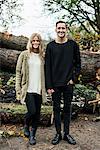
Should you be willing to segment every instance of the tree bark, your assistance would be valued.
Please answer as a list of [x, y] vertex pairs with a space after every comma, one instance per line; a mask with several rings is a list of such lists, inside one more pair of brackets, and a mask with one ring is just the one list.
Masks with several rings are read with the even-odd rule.
[[[25, 114], [27, 111], [26, 106], [24, 105], [13, 103], [0, 103], [0, 109], [1, 107], [0, 112], [0, 116], [1, 124], [14, 123], [24, 123], [24, 118]], [[50, 126], [51, 124], [50, 119], [51, 121], [52, 107], [53, 106], [44, 106], [42, 105], [40, 117], [40, 121], [39, 124], [45, 126]]]
[[81, 71], [83, 83], [85, 80], [85, 82], [89, 82], [95, 80], [95, 73], [96, 73], [95, 69], [98, 65], [100, 68], [100, 52], [90, 52], [84, 51], [82, 52], [81, 50], [81, 64], [82, 68]]
[[[81, 52], [81, 61], [82, 67], [81, 71], [82, 79], [83, 83], [84, 81], [87, 82], [93, 81], [95, 78], [95, 68], [98, 64], [100, 67], [100, 52], [89, 52], [83, 51], [85, 52]], [[13, 50], [4, 48], [0, 48], [0, 61], [1, 69], [8, 71], [15, 72], [16, 65], [18, 57], [21, 52], [22, 51]]]
[[28, 38], [23, 36], [17, 36], [7, 33], [8, 32], [4, 33], [0, 32], [0, 47], [9, 49], [13, 49], [14, 50], [15, 49], [21, 51], [25, 50], [26, 49], [27, 41], [28, 43]]
[[21, 52], [21, 51], [14, 50], [10, 49], [9, 50], [5, 48], [0, 48], [0, 69], [5, 70], [3, 71], [8, 71], [15, 72], [16, 65], [18, 57]]

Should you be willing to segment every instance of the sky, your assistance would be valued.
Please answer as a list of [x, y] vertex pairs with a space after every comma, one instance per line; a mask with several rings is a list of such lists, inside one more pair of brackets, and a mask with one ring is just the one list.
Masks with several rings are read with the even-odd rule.
[[49, 36], [53, 38], [55, 37], [55, 21], [56, 21], [54, 17], [52, 15], [48, 15], [48, 13], [44, 12], [44, 7], [42, 5], [42, 0], [22, 0], [24, 1], [24, 5], [23, 9], [22, 16], [25, 20], [23, 24], [19, 27], [13, 29], [13, 34], [18, 35], [24, 35], [28, 37], [34, 32], [37, 32], [41, 34], [43, 38], [48, 39], [48, 35]]

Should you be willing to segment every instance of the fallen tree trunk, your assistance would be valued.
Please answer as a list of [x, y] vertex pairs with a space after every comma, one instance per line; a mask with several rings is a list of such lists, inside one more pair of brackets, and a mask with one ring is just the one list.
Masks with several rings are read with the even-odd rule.
[[81, 51], [81, 63], [82, 67], [81, 71], [83, 83], [85, 80], [85, 82], [89, 82], [95, 80], [95, 75], [96, 71], [95, 73], [95, 67], [98, 66], [100, 67], [100, 52], [93, 52]]
[[[25, 114], [27, 111], [27, 109], [25, 105], [18, 104], [14, 103], [0, 103], [0, 124], [3, 125], [1, 124], [14, 123], [12, 124], [16, 123], [14, 124], [19, 123], [24, 123], [24, 118]], [[38, 124], [45, 126], [51, 126], [49, 125], [53, 124], [54, 118], [55, 117], [51, 115], [53, 115], [53, 110], [52, 106], [50, 106], [42, 105], [41, 109], [40, 118], [40, 123]], [[78, 115], [78, 114], [81, 109], [80, 107], [76, 106], [76, 104], [73, 104], [72, 107], [72, 113], [71, 117], [72, 119], [76, 119]], [[62, 117], [63, 115], [63, 110], [62, 112]], [[52, 122], [51, 120], [52, 117]]]
[[0, 32], [0, 38], [1, 42], [0, 43], [0, 47], [9, 49], [13, 49], [14, 50], [15, 49], [21, 51], [25, 50], [26, 49], [27, 41], [28, 43], [28, 38], [23, 36], [17, 36], [10, 34], [6, 32], [4, 33]]
[[[84, 82], [89, 82], [94, 80], [95, 78], [95, 68], [98, 64], [100, 67], [100, 53], [96, 52], [89, 52], [83, 51], [85, 52], [81, 52], [81, 58], [82, 70], [81, 68], [82, 80]], [[15, 72], [15, 69], [18, 57], [21, 52], [21, 51], [14, 50], [10, 49], [9, 50], [5, 48], [0, 48], [0, 61], [1, 69], [8, 71], [12, 71]]]
[[[3, 125], [1, 124], [14, 123], [12, 124], [20, 123], [24, 123], [24, 118], [25, 114], [27, 111], [26, 107], [27, 106], [18, 104], [12, 103], [0, 103], [1, 106], [0, 111], [0, 124]], [[39, 124], [43, 126], [50, 126], [51, 124], [52, 107], [53, 106], [42, 106], [41, 109], [40, 117], [40, 121]]]
[[[14, 123], [12, 124], [21, 123], [23, 124], [24, 122], [24, 118], [26, 111], [26, 107], [27, 106], [18, 104], [10, 103], [0, 103], [1, 106], [0, 111], [0, 119], [1, 125], [3, 124]], [[40, 123], [38, 124], [45, 126], [49, 126], [51, 125], [51, 121], [52, 107], [50, 106], [42, 106], [40, 118]]]
[[13, 50], [11, 49], [9, 50], [5, 48], [0, 48], [0, 68], [3, 70], [15, 72], [16, 65], [18, 57], [21, 52], [22, 51]]

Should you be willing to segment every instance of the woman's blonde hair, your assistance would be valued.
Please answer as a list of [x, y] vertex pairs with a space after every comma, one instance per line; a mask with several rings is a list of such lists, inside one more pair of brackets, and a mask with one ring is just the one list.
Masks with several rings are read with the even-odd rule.
[[44, 54], [42, 53], [44, 53], [43, 48], [43, 42], [41, 37], [40, 34], [36, 33], [33, 33], [30, 37], [27, 44], [27, 48], [30, 54], [32, 51], [32, 42], [34, 38], [34, 37], [38, 37], [40, 43], [39, 48], [39, 53], [40, 57], [43, 57]]

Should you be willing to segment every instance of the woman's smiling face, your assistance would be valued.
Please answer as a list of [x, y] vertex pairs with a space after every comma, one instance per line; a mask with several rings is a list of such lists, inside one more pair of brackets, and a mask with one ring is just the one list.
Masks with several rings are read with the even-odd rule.
[[32, 48], [34, 49], [38, 49], [40, 44], [40, 42], [37, 36], [35, 36], [32, 41], [31, 44], [32, 42]]

